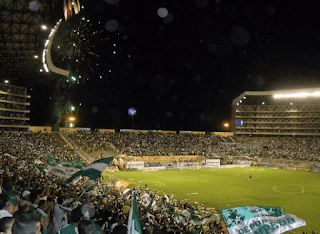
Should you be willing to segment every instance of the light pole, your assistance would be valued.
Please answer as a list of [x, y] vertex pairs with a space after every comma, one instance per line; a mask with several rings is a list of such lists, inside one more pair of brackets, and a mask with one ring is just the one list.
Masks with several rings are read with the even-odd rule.
[[131, 116], [132, 120], [132, 129], [134, 129], [134, 116], [135, 116], [137, 112], [136, 109], [132, 108], [129, 108], [128, 111], [129, 116]]
[[74, 128], [75, 126], [75, 124], [76, 118], [72, 116], [71, 116], [68, 118], [69, 122], [69, 126], [70, 128]]
[[229, 131], [229, 128], [230, 124], [228, 123], [224, 123], [224, 126], [227, 131]]

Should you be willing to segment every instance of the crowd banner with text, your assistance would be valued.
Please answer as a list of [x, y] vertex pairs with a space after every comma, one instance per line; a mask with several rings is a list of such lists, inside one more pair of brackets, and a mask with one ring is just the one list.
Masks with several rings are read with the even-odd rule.
[[258, 233], [279, 234], [297, 228], [307, 225], [305, 221], [299, 218], [294, 215], [284, 213], [282, 208], [272, 207], [246, 206], [220, 210], [223, 219], [230, 234], [254, 234]]
[[61, 133], [64, 132], [69, 133], [73, 133], [77, 131], [75, 128], [59, 128], [59, 132]]
[[176, 131], [166, 130], [162, 130], [162, 133], [165, 134], [176, 134], [177, 132]]
[[238, 167], [243, 168], [252, 166], [249, 164], [240, 164], [242, 165], [238, 164], [232, 164], [228, 165], [220, 165], [220, 168], [234, 168]]
[[29, 126], [29, 129], [28, 127], [29, 132], [37, 133], [41, 132], [42, 133], [51, 133], [52, 129], [50, 126]]
[[127, 169], [131, 169], [132, 167], [132, 169], [143, 170], [144, 168], [144, 161], [128, 161], [126, 167]]
[[77, 127], [76, 130], [79, 131], [91, 131], [91, 128], [89, 128]]
[[155, 133], [161, 133], [163, 131], [161, 130], [148, 130], [148, 132]]
[[190, 161], [191, 162], [203, 160], [201, 155], [185, 155], [167, 156], [168, 155], [160, 156], [129, 156], [123, 155], [122, 157], [126, 158], [133, 161], [138, 161], [157, 162], [186, 162]]
[[138, 133], [148, 133], [148, 130], [133, 130], [133, 132]]
[[195, 131], [190, 132], [193, 134], [199, 134], [197, 135], [201, 134], [199, 135], [205, 135], [206, 133], [207, 132]]
[[206, 159], [206, 165], [209, 166], [220, 166], [220, 159]]
[[232, 132], [213, 132], [214, 136], [218, 136], [227, 137], [232, 136], [235, 134]]
[[120, 129], [120, 132], [133, 132], [135, 130], [131, 129]]
[[111, 133], [115, 133], [115, 129], [99, 129], [99, 132], [102, 133], [107, 133], [105, 132]]

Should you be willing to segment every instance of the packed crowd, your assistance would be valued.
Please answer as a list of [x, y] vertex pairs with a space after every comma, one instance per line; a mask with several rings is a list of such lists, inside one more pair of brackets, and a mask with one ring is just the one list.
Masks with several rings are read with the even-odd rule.
[[58, 138], [50, 134], [46, 133], [39, 133], [21, 132], [11, 131], [13, 132], [6, 131], [2, 131], [0, 134], [0, 152], [8, 154], [17, 157], [21, 160], [25, 160], [36, 159], [42, 161], [46, 161], [48, 156], [52, 156], [63, 160], [82, 161], [81, 157], [75, 153], [70, 147]]
[[[0, 158], [0, 233], [26, 234], [41, 233], [55, 234], [60, 233], [80, 233], [127, 233], [128, 214], [132, 201], [132, 193], [127, 190], [121, 191], [114, 189], [115, 178], [110, 178], [111, 182], [107, 184], [86, 178], [81, 178], [75, 183], [66, 184], [64, 178], [60, 178], [53, 175], [48, 176], [45, 172], [38, 169], [37, 165], [45, 168], [47, 164], [46, 157], [50, 155], [61, 160], [80, 160], [79, 156], [73, 153], [55, 137], [49, 134], [38, 134], [23, 132], [2, 132], [0, 137], [2, 154]], [[219, 221], [208, 213], [204, 213], [204, 206], [192, 207], [188, 200], [178, 201], [174, 196], [152, 191], [146, 186], [135, 188], [136, 198], [138, 204], [143, 233], [221, 233], [222, 226]]]
[[212, 135], [190, 134], [173, 134], [151, 133], [118, 132], [114, 133], [105, 133], [86, 131], [80, 131], [82, 132], [65, 133], [68, 139], [77, 144], [79, 148], [85, 149], [88, 152], [95, 150], [115, 150], [119, 153], [135, 156], [142, 156], [179, 155], [208, 155], [207, 149], [217, 144], [213, 136]]
[[233, 157], [245, 157], [254, 160], [259, 158], [280, 159], [319, 162], [320, 160], [319, 146], [320, 138], [314, 137], [298, 137], [294, 136], [278, 137], [270, 137], [266, 138], [260, 137], [231, 137], [225, 138], [212, 135], [188, 134], [173, 134], [151, 133], [131, 133], [125, 132], [109, 133], [89, 132], [91, 131], [84, 132], [65, 133], [65, 135], [80, 147], [84, 148], [88, 151], [97, 150], [109, 150], [119, 153], [133, 156], [184, 155], [199, 155], [211, 157], [211, 156], [220, 158]]
[[[111, 178], [108, 184], [84, 178], [80, 178], [77, 183], [65, 184], [65, 179], [46, 173], [38, 168], [47, 168], [47, 157], [51, 156], [60, 160], [77, 161], [83, 160], [73, 150], [60, 139], [59, 135], [22, 132], [1, 132], [0, 137], [0, 163], [0, 232], [18, 234], [38, 233], [61, 234], [68, 233], [69, 229], [76, 230], [80, 233], [127, 233], [128, 214], [132, 201], [132, 191], [126, 190], [121, 191], [114, 189], [115, 178]], [[192, 146], [203, 147], [212, 146], [212, 150], [221, 155], [246, 155], [251, 158], [262, 153], [266, 144], [269, 153], [283, 157], [296, 157], [302, 160], [319, 160], [318, 138], [299, 138], [291, 137], [262, 139], [256, 138], [252, 139], [238, 137], [228, 142], [221, 140], [220, 144], [214, 136], [197, 135], [143, 134], [138, 137], [131, 133], [110, 133], [106, 134], [94, 133], [77, 133], [80, 135], [67, 135], [75, 141], [88, 141], [88, 147], [103, 147], [112, 142], [120, 152], [158, 153], [162, 154], [159, 149], [170, 150], [165, 152], [181, 154], [185, 152], [192, 153], [192, 151], [182, 151], [182, 149], [189, 150]], [[218, 217], [207, 212], [205, 205], [201, 204], [191, 205], [188, 199], [178, 201], [173, 195], [150, 190], [145, 186], [134, 188], [139, 209], [139, 214], [144, 233], [222, 233], [222, 226]], [[139, 151], [145, 146], [149, 151]], [[172, 142], [177, 143], [178, 147], [171, 146]], [[135, 143], [140, 146], [135, 148]]]
[[[238, 145], [234, 145], [231, 147], [229, 147], [229, 151], [237, 149], [240, 154], [254, 158], [255, 156], [267, 158], [277, 160], [290, 160], [293, 162], [313, 162], [315, 163], [320, 162], [320, 155], [319, 146], [320, 138], [316, 137], [307, 137], [287, 136], [282, 137], [264, 137], [239, 137], [235, 138]], [[228, 150], [225, 150], [225, 154], [228, 154]]]

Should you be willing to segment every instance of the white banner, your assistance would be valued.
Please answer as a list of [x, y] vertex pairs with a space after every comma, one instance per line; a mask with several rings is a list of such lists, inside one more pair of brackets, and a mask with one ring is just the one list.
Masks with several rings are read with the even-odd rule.
[[220, 159], [206, 159], [206, 165], [209, 166], [215, 166], [213, 165], [218, 166], [220, 165]]
[[127, 167], [125, 168], [129, 169], [134, 168], [139, 170], [143, 170], [144, 168], [144, 161], [128, 161], [127, 163]]
[[227, 228], [230, 234], [257, 234], [255, 233], [279, 234], [306, 225], [305, 221], [293, 215], [287, 214], [284, 213], [282, 208], [266, 207], [248, 206], [243, 207], [238, 207], [222, 210], [221, 209], [221, 214], [225, 222]]
[[79, 171], [80, 169], [69, 167], [64, 167], [60, 165], [56, 166], [52, 166], [48, 165], [47, 170], [48, 176], [54, 175], [55, 176], [61, 177], [68, 178], [71, 176], [75, 173]]

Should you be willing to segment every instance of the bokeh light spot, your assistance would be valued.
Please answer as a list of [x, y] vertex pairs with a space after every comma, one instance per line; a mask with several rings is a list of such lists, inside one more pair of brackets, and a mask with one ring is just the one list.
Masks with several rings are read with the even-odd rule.
[[168, 13], [168, 15], [166, 17], [162, 18], [163, 22], [169, 24], [167, 23], [171, 23], [173, 21], [174, 17], [171, 13]]
[[267, 15], [272, 16], [275, 14], [275, 8], [274, 7], [269, 5], [269, 7], [268, 5], [265, 9], [266, 14], [267, 12]]
[[209, 52], [212, 53], [216, 53], [218, 49], [216, 45], [214, 44], [209, 44], [208, 47]]
[[107, 21], [105, 25], [105, 28], [110, 32], [114, 32], [118, 29], [119, 25], [118, 21], [114, 19], [111, 19]]
[[104, 1], [110, 5], [115, 5], [119, 3], [121, 1], [119, 0], [106, 0]]
[[236, 26], [238, 27], [234, 27], [231, 32], [231, 38], [233, 43], [237, 45], [244, 45], [248, 43], [250, 39], [250, 35], [248, 31], [244, 28], [240, 26]]
[[34, 1], [30, 1], [29, 4], [29, 9], [32, 11], [38, 11], [40, 7], [40, 1], [38, 0], [32, 0]]
[[93, 107], [92, 110], [92, 112], [96, 114], [98, 111], [98, 107]]
[[209, 1], [207, 0], [194, 0], [195, 5], [200, 8], [204, 8], [208, 5]]
[[169, 13], [167, 9], [163, 7], [162, 7], [158, 9], [157, 12], [158, 16], [160, 16], [162, 18], [167, 17], [168, 13]]

